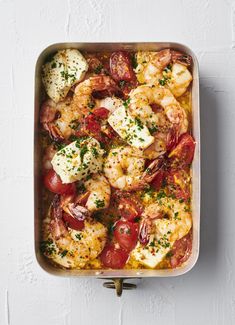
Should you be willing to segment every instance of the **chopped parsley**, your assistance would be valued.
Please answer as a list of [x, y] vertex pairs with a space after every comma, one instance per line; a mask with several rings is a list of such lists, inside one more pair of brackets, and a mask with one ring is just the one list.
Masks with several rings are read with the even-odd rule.
[[147, 195], [152, 198], [154, 197], [154, 192], [153, 188], [150, 187], [152, 186], [149, 186], [144, 189], [142, 195], [141, 193], [141, 198], [144, 198], [145, 195]]
[[94, 70], [95, 75], [96, 74], [100, 74], [101, 70], [103, 69], [103, 65], [101, 64], [99, 64]]
[[151, 135], [158, 131], [158, 127], [156, 126], [152, 126], [154, 127], [149, 128], [149, 131]]
[[61, 257], [63, 258], [67, 255], [68, 251], [69, 250], [63, 250], [60, 254]]
[[113, 233], [115, 229], [115, 226], [113, 222], [110, 222], [108, 225], [108, 234], [111, 236]]
[[82, 194], [82, 193], [86, 192], [86, 189], [83, 183], [80, 182], [76, 182], [76, 187], [78, 194]]
[[87, 152], [89, 151], [87, 145], [85, 145], [81, 148], [80, 152], [80, 156], [82, 163], [84, 158], [84, 157]]
[[172, 71], [172, 65], [170, 64], [168, 64], [166, 68], [165, 66], [165, 69], [163, 71], [167, 73], [171, 71]]
[[136, 124], [139, 131], [140, 131], [144, 128], [143, 124], [140, 119], [136, 117], [135, 120], [135, 124]]
[[61, 150], [67, 145], [61, 142], [54, 142], [53, 144], [56, 149], [59, 150]]
[[157, 200], [159, 200], [166, 197], [166, 193], [164, 191], [160, 191], [157, 195]]
[[55, 63], [54, 61], [51, 65], [52, 70], [53, 69], [57, 67], [56, 61]]
[[69, 125], [70, 128], [74, 130], [77, 130], [80, 124], [78, 120], [72, 120]]
[[123, 102], [124, 107], [127, 108], [128, 108], [128, 106], [130, 103], [130, 98], [127, 99], [127, 100]]
[[82, 234], [78, 233], [74, 236], [79, 240], [83, 239], [82, 238]]
[[124, 88], [127, 82], [125, 80], [121, 80], [119, 83], [119, 85], [121, 89]]
[[170, 247], [170, 243], [168, 239], [166, 234], [164, 234], [163, 237], [162, 237], [158, 240], [158, 244], [164, 248], [166, 248]]
[[159, 83], [162, 87], [163, 86], [166, 84], [168, 78], [164, 77], [161, 79], [159, 79]]
[[94, 147], [91, 148], [92, 155], [96, 158], [97, 158], [99, 154], [98, 153], [97, 149]]
[[47, 239], [49, 240], [43, 241], [40, 243], [40, 249], [42, 253], [48, 255], [53, 255], [51, 254], [56, 253], [56, 249], [54, 244], [52, 240], [51, 239]]
[[104, 208], [105, 206], [105, 204], [104, 200], [96, 199], [95, 202], [96, 208]]
[[168, 258], [173, 256], [173, 252], [171, 251], [167, 253], [166, 256], [167, 258], [168, 256]]
[[93, 109], [95, 107], [95, 103], [94, 103], [90, 101], [91, 102], [88, 102], [87, 106], [91, 109]]
[[61, 71], [60, 73], [63, 79], [64, 78], [67, 82], [69, 78], [71, 78], [73, 83], [75, 80], [76, 82], [76, 78], [74, 74], [69, 74], [68, 71]]
[[137, 59], [135, 54], [134, 53], [131, 57], [131, 60], [132, 66], [135, 70], [136, 69], [138, 65]]

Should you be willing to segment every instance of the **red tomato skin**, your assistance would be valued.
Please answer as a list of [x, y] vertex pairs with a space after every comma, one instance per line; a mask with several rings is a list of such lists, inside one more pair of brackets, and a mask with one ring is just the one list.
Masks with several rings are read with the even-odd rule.
[[100, 257], [102, 264], [106, 267], [114, 269], [122, 269], [125, 265], [128, 258], [128, 253], [124, 250], [120, 248], [114, 248], [116, 247], [112, 244], [108, 244], [103, 250], [100, 255]]
[[72, 229], [79, 231], [81, 231], [84, 227], [84, 221], [78, 220], [74, 218], [68, 214], [64, 213], [63, 215], [63, 219], [66, 224], [66, 225]]
[[47, 189], [52, 192], [56, 194], [74, 193], [75, 191], [75, 185], [73, 184], [63, 184], [60, 178], [53, 169], [50, 169], [44, 177], [44, 184]]
[[179, 139], [178, 143], [174, 149], [169, 153], [169, 158], [176, 160], [174, 159], [176, 159], [184, 165], [188, 165], [191, 164], [194, 156], [195, 146], [195, 142], [193, 138], [189, 133], [184, 133], [186, 134], [181, 135]]
[[128, 53], [123, 51], [117, 51], [112, 54], [110, 58], [110, 68], [111, 76], [112, 76], [114, 80], [119, 81], [123, 80], [126, 81], [131, 81], [134, 77], [135, 76], [132, 68], [130, 58]]
[[107, 119], [109, 115], [110, 111], [107, 109], [103, 107], [98, 107], [100, 108], [97, 108], [93, 110], [93, 114], [98, 118], [103, 119]]
[[100, 123], [98, 121], [95, 115], [93, 114], [89, 114], [91, 115], [86, 116], [84, 120], [85, 128], [89, 131], [95, 134], [100, 133], [101, 129]]
[[192, 249], [192, 234], [190, 230], [190, 233], [175, 242], [174, 244], [171, 252], [172, 254], [170, 261], [172, 269], [173, 268], [175, 268], [179, 266], [186, 261], [187, 261], [191, 253]]
[[139, 224], [130, 222], [128, 221], [121, 220], [117, 221], [114, 227], [114, 237], [122, 248], [129, 252], [130, 251], [135, 247], [137, 242], [138, 236], [138, 225]]
[[165, 175], [165, 173], [163, 169], [159, 169], [159, 170], [156, 175], [152, 182], [151, 183], [151, 188], [152, 186], [154, 190], [159, 191], [162, 186]]
[[166, 177], [166, 181], [168, 185], [167, 190], [170, 194], [174, 194], [176, 198], [176, 199], [180, 199], [187, 200], [190, 198], [190, 182], [186, 180], [189, 174], [189, 170], [185, 169], [172, 169], [167, 172]]
[[142, 212], [141, 208], [132, 200], [128, 198], [121, 198], [119, 202], [118, 209], [121, 216], [123, 218], [126, 220], [130, 221], [134, 221], [135, 218], [140, 217], [140, 216]]

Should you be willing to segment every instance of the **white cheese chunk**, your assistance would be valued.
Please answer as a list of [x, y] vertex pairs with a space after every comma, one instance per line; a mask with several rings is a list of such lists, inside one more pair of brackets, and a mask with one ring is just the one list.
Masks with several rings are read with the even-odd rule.
[[149, 243], [145, 246], [144, 246], [139, 243], [137, 245], [131, 254], [133, 258], [143, 265], [147, 266], [149, 268], [154, 268], [163, 260], [166, 255], [171, 249], [172, 245], [167, 241], [165, 239], [161, 239], [159, 244], [157, 240], [154, 239], [153, 235], [150, 239]]
[[103, 99], [100, 99], [96, 100], [97, 107], [103, 107], [107, 109], [111, 112], [113, 112], [119, 107], [123, 105], [123, 101], [121, 99], [114, 96], [110, 97], [107, 97]]
[[99, 142], [95, 139], [90, 137], [85, 139], [75, 141], [65, 147], [57, 152], [54, 156], [51, 162], [54, 170], [60, 177], [63, 183], [70, 183], [86, 178], [90, 174], [98, 172], [102, 169], [103, 157], [102, 157], [104, 152], [101, 148]]
[[124, 106], [122, 105], [113, 112], [108, 119], [108, 122], [111, 126], [119, 135], [123, 139], [132, 146], [136, 148], [142, 149], [146, 148], [154, 142], [154, 137], [150, 133], [148, 129], [139, 119], [135, 118], [135, 119], [128, 115]]
[[83, 79], [87, 70], [88, 70], [88, 65], [85, 59], [79, 51], [75, 49], [66, 49], [57, 52], [52, 58], [49, 62], [45, 63], [42, 68], [42, 80], [46, 91], [49, 97], [56, 103], [65, 98], [68, 92], [72, 86]]

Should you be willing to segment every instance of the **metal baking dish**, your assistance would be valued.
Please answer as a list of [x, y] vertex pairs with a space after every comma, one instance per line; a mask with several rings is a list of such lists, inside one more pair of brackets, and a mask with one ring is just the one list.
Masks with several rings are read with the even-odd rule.
[[[123, 280], [129, 278], [156, 277], [168, 277], [181, 275], [192, 269], [198, 259], [199, 251], [200, 215], [200, 122], [199, 99], [199, 82], [198, 65], [197, 60], [193, 52], [187, 47], [179, 43], [163, 42], [150, 42], [146, 43], [60, 43], [51, 45], [42, 51], [37, 60], [35, 74], [35, 101], [34, 124], [34, 196], [35, 252], [38, 263], [44, 270], [51, 274], [61, 276], [68, 276], [79, 277], [84, 276], [89, 277], [93, 277], [113, 280], [104, 284], [105, 287], [112, 288], [116, 288], [117, 293], [120, 297], [123, 288], [130, 289], [136, 285], [124, 283]], [[40, 206], [41, 183], [40, 176], [40, 171], [41, 155], [39, 141], [39, 111], [42, 98], [41, 67], [46, 57], [63, 48], [75, 48], [80, 50], [89, 52], [125, 50], [134, 51], [142, 50], [145, 51], [158, 51], [165, 48], [176, 49], [192, 56], [193, 62], [192, 73], [193, 71], [192, 98], [192, 111], [193, 135], [196, 141], [196, 148], [195, 155], [192, 167], [192, 207], [193, 229], [193, 244], [192, 253], [188, 261], [182, 266], [176, 269], [162, 270], [141, 269], [121, 270], [64, 270], [56, 267], [49, 263], [47, 259], [40, 253], [40, 238], [41, 222], [43, 217]]]

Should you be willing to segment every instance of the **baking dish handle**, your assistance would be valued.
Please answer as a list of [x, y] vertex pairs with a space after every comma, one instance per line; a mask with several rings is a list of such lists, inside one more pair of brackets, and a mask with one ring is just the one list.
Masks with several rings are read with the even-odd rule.
[[116, 289], [116, 293], [119, 298], [122, 294], [122, 291], [125, 290], [131, 290], [136, 288], [136, 285], [131, 283], [126, 283], [123, 281], [127, 278], [110, 278], [111, 281], [105, 282], [103, 284], [104, 287], [111, 289]]

